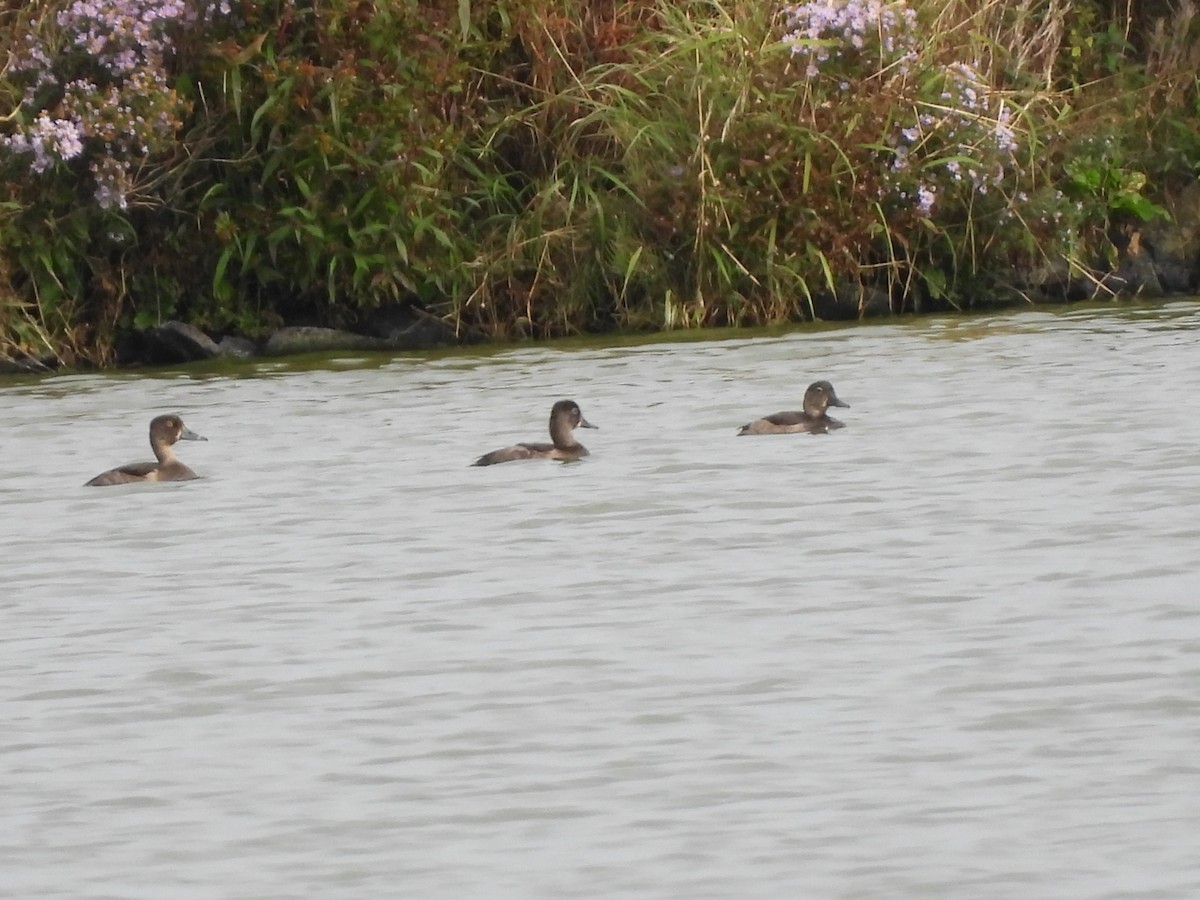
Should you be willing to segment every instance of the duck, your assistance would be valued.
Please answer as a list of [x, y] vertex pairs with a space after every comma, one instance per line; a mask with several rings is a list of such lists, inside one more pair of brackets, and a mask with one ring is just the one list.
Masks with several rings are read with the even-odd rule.
[[573, 461], [589, 455], [589, 451], [575, 439], [573, 432], [578, 427], [593, 429], [598, 428], [585, 419], [578, 404], [574, 400], [564, 399], [554, 403], [550, 414], [549, 429], [552, 443], [522, 443], [492, 451], [478, 458], [472, 465], [483, 466], [523, 459], [546, 459], [566, 461]]
[[806, 432], [812, 434], [823, 434], [844, 427], [844, 423], [827, 415], [826, 411], [829, 406], [849, 408], [849, 404], [839, 399], [829, 381], [822, 380], [810, 384], [805, 393], [802, 411], [784, 411], [755, 420], [741, 427], [737, 435], [750, 435]]
[[107, 486], [140, 482], [181, 481], [195, 479], [199, 476], [175, 457], [172, 446], [180, 440], [206, 441], [207, 439], [188, 429], [179, 416], [170, 414], [157, 416], [150, 422], [149, 437], [151, 446], [157, 461], [130, 464], [106, 471], [86, 482], [85, 486]]

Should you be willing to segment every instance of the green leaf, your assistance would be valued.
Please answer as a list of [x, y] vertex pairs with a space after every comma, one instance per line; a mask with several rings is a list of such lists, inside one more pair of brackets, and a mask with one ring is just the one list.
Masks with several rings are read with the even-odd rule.
[[232, 287], [224, 277], [233, 252], [233, 247], [226, 247], [218, 259], [213, 275], [212, 290], [214, 297], [223, 302], [227, 302], [232, 296]]
[[834, 276], [826, 255], [811, 243], [806, 246], [809, 254], [817, 259], [822, 270], [828, 289], [836, 294], [836, 285]]
[[272, 95], [265, 100], [256, 110], [252, 117], [250, 126], [251, 140], [254, 144], [259, 142], [261, 136], [259, 126], [262, 119], [278, 102], [278, 95]]
[[946, 292], [947, 278], [946, 273], [939, 269], [932, 268], [922, 271], [921, 276], [930, 294], [933, 299], [940, 299], [944, 297]]
[[461, 34], [461, 38], [464, 42], [468, 39], [470, 32], [471, 6], [470, 0], [459, 0], [458, 5], [458, 12]]

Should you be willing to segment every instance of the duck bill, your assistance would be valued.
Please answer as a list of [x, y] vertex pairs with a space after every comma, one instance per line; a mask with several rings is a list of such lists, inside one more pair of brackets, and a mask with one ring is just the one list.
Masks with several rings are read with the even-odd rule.
[[845, 408], [850, 408], [850, 404], [846, 403], [835, 396], [831, 396], [829, 400], [829, 405], [834, 407]]
[[180, 440], [206, 441], [208, 439], [192, 431], [188, 427], [184, 426], [179, 437]]
[[598, 430], [598, 426], [593, 425], [581, 416], [578, 426], [579, 427], [594, 429]]

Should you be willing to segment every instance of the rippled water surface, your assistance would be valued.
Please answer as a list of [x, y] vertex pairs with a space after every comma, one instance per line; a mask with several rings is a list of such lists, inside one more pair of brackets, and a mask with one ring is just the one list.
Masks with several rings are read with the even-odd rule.
[[[1160, 308], [950, 319], [691, 343], [523, 348], [492, 355], [330, 359], [311, 371], [268, 362], [240, 371], [71, 376], [0, 384], [0, 855], [6, 896], [107, 898], [618, 897], [624, 898], [945, 897], [1197, 898], [1200, 886], [1200, 304]], [[180, 444], [179, 455], [205, 478], [187, 484], [81, 488], [99, 470], [148, 457], [146, 423], [171, 410], [210, 442]], [[599, 430], [578, 433], [593, 454], [577, 465], [531, 462], [472, 469], [474, 456], [517, 440], [544, 440], [550, 404], [570, 395]], [[740, 423], [797, 405], [807, 382], [824, 377], [850, 405], [836, 434], [734, 437]]]

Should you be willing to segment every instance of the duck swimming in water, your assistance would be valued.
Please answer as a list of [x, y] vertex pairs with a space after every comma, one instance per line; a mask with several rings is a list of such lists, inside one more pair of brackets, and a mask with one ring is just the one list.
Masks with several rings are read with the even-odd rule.
[[109, 470], [91, 479], [85, 486], [107, 486], [139, 482], [196, 480], [199, 476], [175, 457], [172, 447], [179, 440], [207, 441], [207, 439], [193, 432], [185, 426], [180, 417], [173, 415], [161, 415], [151, 421], [149, 429], [150, 443], [157, 461], [131, 464]]
[[584, 418], [576, 401], [564, 399], [555, 403], [551, 410], [549, 428], [552, 443], [522, 443], [490, 452], [478, 458], [472, 465], [483, 466], [523, 459], [548, 459], [570, 461], [589, 455], [589, 451], [581, 444], [576, 441], [573, 432], [576, 427], [597, 428]]
[[753, 421], [741, 427], [737, 435], [751, 435], [805, 432], [813, 434], [821, 434], [844, 427], [844, 423], [827, 415], [826, 411], [829, 406], [849, 408], [849, 404], [842, 401], [837, 397], [830, 382], [822, 380], [813, 383], [806, 390], [803, 403], [803, 411], [789, 411], [776, 413]]

